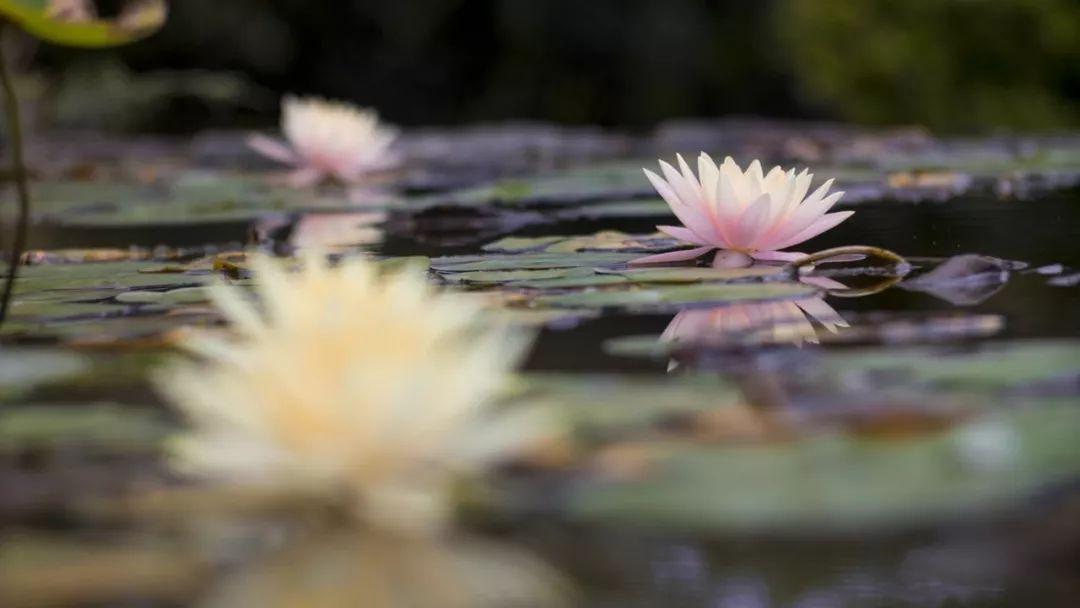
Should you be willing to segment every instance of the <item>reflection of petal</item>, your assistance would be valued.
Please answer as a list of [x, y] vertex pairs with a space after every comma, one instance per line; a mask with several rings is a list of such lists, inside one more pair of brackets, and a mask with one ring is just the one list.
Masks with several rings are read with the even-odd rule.
[[808, 298], [794, 302], [809, 316], [833, 333], [837, 333], [837, 327], [850, 327], [840, 314], [821, 298]]
[[828, 290], [844, 290], [849, 289], [847, 285], [828, 277], [820, 276], [803, 276], [799, 278], [799, 282]]
[[690, 309], [679, 312], [671, 321], [661, 337], [663, 342], [712, 343], [729, 341], [745, 341], [767, 343], [785, 343], [800, 344], [804, 342], [818, 343], [818, 339], [813, 321], [835, 334], [839, 327], [849, 327], [843, 317], [819, 296], [795, 301], [767, 302], [728, 305], [711, 309]]
[[316, 606], [320, 608], [352, 608], [356, 606], [375, 608], [460, 608], [508, 606], [558, 606], [567, 604], [567, 584], [556, 571], [533, 555], [512, 545], [465, 537], [430, 539], [345, 530], [287, 545], [283, 550], [227, 579], [209, 594], [200, 605], [204, 608], [230, 608], [240, 606], [264, 608], [291, 608], [297, 606]]
[[281, 140], [260, 134], [254, 134], [248, 137], [247, 142], [248, 146], [254, 150], [267, 157], [286, 164], [296, 164], [298, 159], [293, 150]]
[[288, 184], [293, 187], [300, 188], [311, 186], [317, 183], [326, 176], [318, 169], [309, 167], [305, 167], [297, 170], [290, 173], [287, 178]]
[[308, 214], [300, 218], [293, 230], [290, 241], [294, 247], [323, 249], [342, 246], [371, 244], [379, 242], [383, 236], [382, 228], [376, 227], [387, 218], [384, 212], [361, 212], [359, 213], [342, 213]]

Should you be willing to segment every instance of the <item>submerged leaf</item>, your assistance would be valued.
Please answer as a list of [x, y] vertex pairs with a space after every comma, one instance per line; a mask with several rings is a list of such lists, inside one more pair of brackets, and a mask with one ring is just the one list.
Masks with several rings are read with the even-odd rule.
[[1002, 289], [1009, 279], [1010, 271], [1016, 268], [1014, 263], [992, 257], [970, 254], [950, 258], [930, 271], [910, 280], [900, 283], [901, 288], [924, 292], [959, 306], [973, 306], [986, 300]]

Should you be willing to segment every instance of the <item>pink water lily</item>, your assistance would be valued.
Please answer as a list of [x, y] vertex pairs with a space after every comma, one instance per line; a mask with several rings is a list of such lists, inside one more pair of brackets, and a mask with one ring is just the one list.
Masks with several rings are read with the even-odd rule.
[[698, 158], [697, 177], [680, 154], [677, 158], [680, 169], [660, 160], [663, 178], [645, 168], [646, 176], [683, 226], [657, 226], [662, 232], [694, 247], [635, 259], [630, 264], [649, 264], [691, 260], [720, 249], [714, 262], [716, 266], [737, 267], [750, 266], [753, 260], [794, 262], [805, 254], [782, 251], [816, 236], [834, 227], [852, 215], [854, 211], [828, 212], [844, 192], [829, 193], [833, 180], [828, 180], [807, 196], [813, 176], [805, 170], [798, 174], [775, 167], [765, 174], [759, 161], [753, 161], [745, 172], [729, 157], [719, 166], [704, 152]]
[[282, 130], [288, 142], [258, 134], [249, 136], [248, 145], [264, 156], [295, 167], [289, 178], [290, 183], [299, 187], [313, 184], [326, 179], [334, 179], [346, 183], [357, 183], [370, 173], [388, 169], [397, 164], [398, 159], [389, 149], [397, 134], [397, 130], [380, 122], [374, 110], [356, 107], [346, 103], [327, 101], [315, 98], [299, 98], [288, 96], [283, 100], [282, 115]]

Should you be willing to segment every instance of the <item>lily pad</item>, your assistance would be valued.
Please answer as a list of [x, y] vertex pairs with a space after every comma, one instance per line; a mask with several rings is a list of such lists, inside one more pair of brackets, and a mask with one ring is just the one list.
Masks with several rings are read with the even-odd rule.
[[165, 437], [176, 429], [168, 424], [156, 413], [113, 404], [39, 405], [31, 406], [8, 406], [0, 411], [0, 453], [15, 453], [30, 450], [53, 450], [76, 445], [117, 452], [156, 451]]
[[689, 447], [672, 454], [654, 474], [642, 480], [577, 486], [570, 500], [570, 512], [577, 518], [607, 524], [735, 532], [762, 531], [849, 530], [903, 527], [950, 521], [976, 513], [992, 513], [1020, 506], [1031, 494], [1053, 483], [1074, 479], [1080, 472], [1080, 442], [1076, 441], [1074, 429], [1080, 424], [1080, 409], [1074, 399], [1071, 403], [1043, 403], [1036, 409], [1000, 412], [942, 434], [897, 442], [876, 442], [838, 435], [811, 438], [791, 444], [727, 447]]
[[581, 236], [508, 237], [485, 245], [483, 250], [495, 253], [512, 253], [535, 252], [566, 253], [584, 251], [623, 251], [648, 252], [668, 249], [677, 245], [678, 241], [660, 233], [648, 235], [634, 235], [616, 231], [601, 231], [591, 235]]
[[778, 266], [754, 266], [747, 268], [676, 267], [667, 267], [628, 269], [619, 269], [605, 272], [610, 272], [624, 277], [635, 283], [688, 283], [711, 282], [726, 282], [757, 278], [781, 277], [786, 274], [786, 270]]
[[0, 14], [37, 38], [49, 42], [68, 46], [94, 48], [111, 47], [130, 43], [154, 33], [164, 24], [167, 14], [167, 3], [163, 0], [130, 0], [116, 19], [102, 20], [88, 16], [66, 16], [52, 13], [49, 9], [50, 3], [45, 0], [0, 0]]
[[639, 254], [598, 252], [594, 253], [546, 253], [511, 255], [457, 256], [435, 258], [431, 259], [431, 269], [441, 272], [454, 272], [565, 268], [611, 266], [623, 264], [639, 256]]
[[88, 361], [81, 356], [73, 353], [34, 349], [14, 348], [0, 348], [0, 400], [7, 400], [31, 390], [35, 385], [75, 376], [87, 369]]
[[940, 388], [986, 391], [1009, 389], [1039, 380], [1057, 377], [1080, 377], [1080, 346], [1070, 342], [1036, 341], [988, 343], [972, 353], [960, 354], [938, 347], [891, 350], [870, 349], [836, 353], [823, 362], [825, 373], [834, 374], [853, 382], [860, 382], [859, 378], [873, 377], [877, 386], [898, 385], [910, 386], [916, 383]]
[[699, 304], [719, 304], [738, 301], [780, 299], [806, 297], [817, 293], [815, 288], [806, 285], [793, 283], [730, 284], [702, 284], [692, 285], [656, 286], [623, 290], [596, 290], [537, 297], [533, 305], [559, 307], [608, 307], [623, 306], [628, 307]]

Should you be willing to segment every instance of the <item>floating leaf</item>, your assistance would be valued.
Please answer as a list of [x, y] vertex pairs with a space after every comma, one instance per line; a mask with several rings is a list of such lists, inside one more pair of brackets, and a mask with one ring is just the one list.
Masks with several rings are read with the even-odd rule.
[[92, 18], [68, 17], [51, 13], [49, 9], [52, 3], [42, 0], [0, 0], [0, 15], [13, 22], [32, 35], [47, 42], [68, 46], [96, 48], [117, 46], [133, 42], [154, 33], [164, 24], [167, 14], [167, 3], [163, 0], [129, 0], [120, 14], [114, 19], [105, 20]]
[[1051, 483], [1074, 479], [1080, 472], [1080, 445], [1073, 430], [1080, 424], [1080, 412], [1075, 401], [1065, 405], [1043, 404], [1035, 410], [1001, 412], [941, 434], [900, 441], [881, 442], [837, 435], [809, 438], [795, 443], [732, 447], [689, 447], [671, 454], [652, 475], [642, 480], [577, 485], [569, 509], [576, 517], [607, 524], [734, 532], [793, 530], [860, 530], [871, 527], [900, 527], [953, 520], [964, 516], [1018, 507], [1033, 493]]
[[175, 429], [154, 413], [111, 404], [94, 404], [60, 405], [48, 404], [29, 406], [7, 406], [0, 411], [0, 453], [15, 453], [28, 450], [53, 450], [76, 445], [117, 452], [154, 451], [159, 448], [163, 439]]
[[986, 300], [1002, 289], [1009, 279], [1010, 271], [1016, 269], [1015, 263], [993, 257], [969, 254], [950, 258], [930, 271], [900, 284], [904, 289], [925, 292], [959, 306], [973, 306]]
[[535, 269], [543, 269], [606, 266], [613, 266], [625, 263], [639, 256], [635, 254], [596, 252], [576, 254], [570, 253], [548, 253], [509, 255], [459, 256], [435, 258], [431, 259], [431, 269], [442, 272], [454, 272]]
[[7, 400], [24, 393], [39, 384], [75, 376], [87, 368], [87, 360], [76, 354], [56, 351], [0, 347], [0, 399]]
[[587, 236], [508, 237], [485, 245], [483, 250], [495, 253], [513, 253], [534, 252], [567, 253], [583, 251], [625, 251], [648, 252], [670, 248], [676, 245], [678, 241], [660, 233], [648, 235], [633, 235], [617, 231], [603, 231]]
[[1017, 341], [988, 344], [973, 352], [961, 355], [944, 348], [914, 348], [898, 350], [869, 349], [835, 353], [823, 363], [827, 373], [836, 374], [850, 382], [858, 382], [858, 378], [873, 378], [873, 384], [878, 387], [899, 384], [909, 387], [915, 383], [930, 384], [940, 388], [986, 391], [999, 390], [1054, 377], [1080, 375], [1080, 345], [1069, 342], [1037, 341]]
[[560, 307], [603, 307], [626, 306], [630, 307], [663, 305], [712, 304], [750, 300], [761, 300], [805, 297], [817, 293], [814, 288], [806, 285], [789, 283], [768, 283], [764, 284], [708, 284], [661, 286], [623, 290], [586, 291], [538, 297], [534, 301], [534, 305]]
[[744, 268], [679, 267], [666, 267], [623, 269], [607, 271], [624, 277], [635, 283], [687, 283], [710, 282], [726, 282], [754, 278], [766, 278], [783, 276], [786, 272], [783, 267], [775, 266], [759, 266]]

